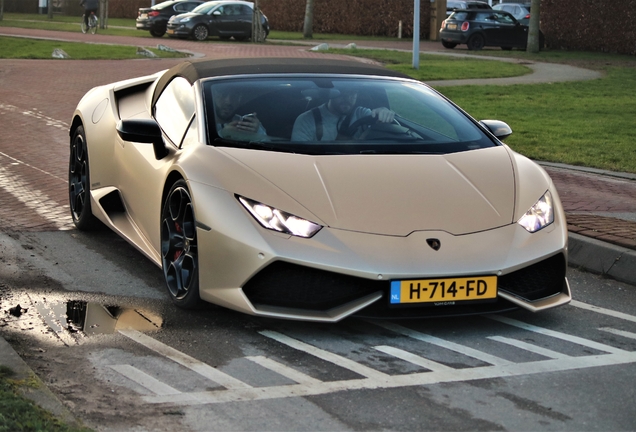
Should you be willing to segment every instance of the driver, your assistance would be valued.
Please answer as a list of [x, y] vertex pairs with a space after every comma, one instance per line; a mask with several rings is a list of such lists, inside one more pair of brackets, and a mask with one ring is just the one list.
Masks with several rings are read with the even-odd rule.
[[291, 141], [334, 141], [340, 136], [348, 136], [344, 131], [357, 120], [363, 117], [370, 116], [383, 123], [391, 123], [394, 119], [395, 113], [387, 108], [383, 107], [372, 109], [356, 106], [358, 93], [357, 89], [347, 89], [349, 90], [334, 91], [328, 102], [299, 115], [295, 121], [292, 132]]

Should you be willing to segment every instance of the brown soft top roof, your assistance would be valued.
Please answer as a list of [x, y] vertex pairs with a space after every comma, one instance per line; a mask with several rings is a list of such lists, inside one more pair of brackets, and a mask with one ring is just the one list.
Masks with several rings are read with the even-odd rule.
[[347, 74], [396, 77], [401, 78], [410, 78], [408, 75], [387, 69], [381, 66], [350, 60], [311, 58], [235, 58], [233, 59], [201, 60], [186, 61], [179, 64], [166, 71], [157, 84], [153, 97], [153, 106], [163, 90], [173, 78], [178, 76], [183, 77], [192, 84], [202, 78], [251, 74], [293, 74], [297, 73], [328, 74]]

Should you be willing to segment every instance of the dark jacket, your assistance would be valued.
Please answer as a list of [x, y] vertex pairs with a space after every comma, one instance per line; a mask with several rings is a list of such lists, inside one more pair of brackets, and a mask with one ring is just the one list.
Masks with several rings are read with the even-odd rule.
[[80, 0], [80, 4], [82, 7], [83, 5], [85, 10], [97, 10], [99, 7], [99, 0]]

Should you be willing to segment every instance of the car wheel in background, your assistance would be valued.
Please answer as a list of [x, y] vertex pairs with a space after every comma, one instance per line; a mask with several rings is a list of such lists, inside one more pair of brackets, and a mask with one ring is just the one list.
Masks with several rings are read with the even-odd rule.
[[467, 44], [469, 50], [481, 50], [485, 45], [485, 40], [482, 34], [477, 33], [473, 35], [468, 39]]
[[203, 41], [207, 39], [209, 35], [209, 32], [206, 26], [202, 24], [198, 24], [193, 30], [193, 34], [192, 32], [194, 39], [195, 39], [199, 41]]
[[166, 32], [166, 28], [164, 27], [163, 27], [156, 29], [152, 29], [150, 30], [150, 34], [154, 37], [162, 37]]
[[512, 49], [512, 47], [506, 46], [502, 46], [501, 49], [507, 51], [513, 50]]
[[446, 48], [450, 49], [454, 49], [457, 45], [457, 43], [448, 42], [444, 41], [442, 41], [442, 45]]
[[194, 308], [199, 302], [198, 247], [197, 242], [195, 216], [192, 202], [185, 180], [179, 180], [171, 188], [164, 203], [161, 218], [161, 251], [162, 267], [167, 288], [172, 301], [178, 306], [184, 308]]
[[77, 229], [86, 231], [95, 229], [100, 227], [101, 223], [92, 213], [90, 199], [90, 178], [88, 154], [85, 132], [83, 126], [78, 126], [74, 133], [71, 140], [69, 166], [69, 202], [73, 221]]

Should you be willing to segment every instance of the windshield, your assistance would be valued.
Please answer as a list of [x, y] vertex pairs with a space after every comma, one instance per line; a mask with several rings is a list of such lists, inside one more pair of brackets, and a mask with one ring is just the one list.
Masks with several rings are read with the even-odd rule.
[[218, 2], [207, 2], [198, 6], [192, 10], [192, 13], [202, 14], [203, 15], [207, 14], [213, 9], [218, 6]]
[[497, 146], [471, 119], [433, 90], [417, 82], [393, 79], [357, 77], [325, 77], [251, 78], [206, 80], [203, 85], [210, 144], [218, 146], [229, 146], [308, 154], [413, 153], [450, 153]]

